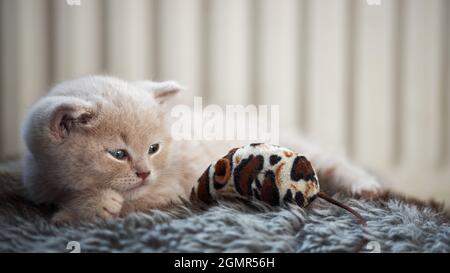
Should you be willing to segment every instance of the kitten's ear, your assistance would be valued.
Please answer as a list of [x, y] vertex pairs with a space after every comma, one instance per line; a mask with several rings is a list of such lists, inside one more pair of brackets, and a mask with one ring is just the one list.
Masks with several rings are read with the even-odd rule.
[[88, 103], [80, 100], [75, 100], [72, 102], [64, 102], [54, 107], [50, 114], [49, 125], [52, 136], [57, 140], [61, 140], [65, 138], [72, 132], [83, 127], [89, 126], [95, 116], [93, 109]]
[[144, 81], [138, 81], [133, 83], [135, 84], [135, 85], [146, 90], [152, 94], [155, 100], [158, 104], [163, 104], [177, 95], [183, 89], [177, 82], [173, 81], [158, 82]]

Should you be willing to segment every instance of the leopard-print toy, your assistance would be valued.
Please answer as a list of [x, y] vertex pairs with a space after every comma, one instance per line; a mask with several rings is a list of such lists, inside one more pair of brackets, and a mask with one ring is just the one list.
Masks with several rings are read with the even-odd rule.
[[244, 146], [240, 148], [234, 148], [225, 156], [217, 161], [214, 165], [210, 165], [200, 178], [197, 185], [193, 189], [193, 195], [197, 195], [199, 199], [205, 202], [209, 202], [215, 199], [219, 196], [236, 194], [237, 193], [245, 197], [252, 197], [263, 201], [273, 205], [280, 205], [285, 203], [294, 202], [301, 207], [305, 207], [315, 199], [320, 190], [319, 185], [318, 178], [312, 166], [305, 156], [294, 152], [286, 148], [263, 143], [256, 143]]
[[305, 156], [283, 147], [262, 143], [254, 143], [239, 148], [235, 148], [213, 165], [209, 166], [199, 179], [197, 184], [192, 188], [191, 199], [197, 198], [204, 202], [209, 203], [221, 196], [233, 196], [240, 195], [247, 198], [255, 198], [271, 205], [283, 205], [294, 202], [301, 207], [307, 207], [317, 196], [344, 209], [355, 215], [359, 220], [361, 224], [366, 225], [366, 222], [362, 216], [351, 208], [333, 199], [320, 190], [319, 181], [315, 171]]

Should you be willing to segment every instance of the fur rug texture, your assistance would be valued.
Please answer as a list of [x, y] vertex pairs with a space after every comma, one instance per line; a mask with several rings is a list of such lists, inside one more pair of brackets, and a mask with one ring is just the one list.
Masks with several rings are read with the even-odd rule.
[[82, 252], [352, 252], [358, 250], [362, 252], [450, 252], [450, 222], [447, 214], [434, 204], [427, 204], [404, 198], [388, 193], [376, 200], [366, 200], [350, 198], [343, 195], [333, 196], [360, 212], [368, 220], [368, 226], [364, 231], [351, 214], [318, 198], [306, 210], [293, 206], [286, 208], [273, 208], [262, 203], [237, 200], [222, 200], [217, 204], [209, 206], [203, 204], [187, 202], [162, 209], [155, 209], [140, 213], [131, 214], [124, 218], [107, 221], [100, 221], [72, 226], [53, 226], [48, 221], [51, 215], [51, 208], [35, 206], [23, 198], [20, 180], [20, 165], [17, 161], [0, 163], [0, 252], [70, 252], [66, 248], [69, 241], [78, 241]]

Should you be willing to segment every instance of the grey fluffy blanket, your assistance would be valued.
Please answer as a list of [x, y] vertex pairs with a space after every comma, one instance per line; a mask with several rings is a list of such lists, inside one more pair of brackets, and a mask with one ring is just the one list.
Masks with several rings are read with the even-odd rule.
[[257, 202], [247, 202], [232, 200], [222, 200], [218, 204], [210, 206], [188, 203], [129, 215], [125, 218], [103, 222], [88, 223], [75, 226], [53, 227], [48, 221], [51, 212], [48, 208], [38, 207], [28, 202], [21, 196], [20, 179], [20, 166], [16, 163], [2, 163], [0, 169], [0, 252], [69, 252], [66, 248], [69, 241], [78, 241], [82, 252], [353, 252], [364, 239], [370, 242], [360, 250], [369, 253], [369, 248], [376, 252], [450, 252], [450, 223], [445, 213], [438, 209], [402, 198], [390, 196], [375, 201], [351, 199], [342, 195], [335, 197], [356, 209], [368, 220], [368, 226], [364, 232], [352, 215], [343, 210], [321, 200], [316, 200], [306, 210], [294, 206], [287, 208], [273, 208]]

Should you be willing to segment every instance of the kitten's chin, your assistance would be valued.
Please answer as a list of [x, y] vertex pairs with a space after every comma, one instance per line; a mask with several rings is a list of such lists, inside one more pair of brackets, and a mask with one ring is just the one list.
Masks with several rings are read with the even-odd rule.
[[135, 187], [124, 192], [123, 193], [123, 197], [124, 195], [125, 199], [132, 200], [139, 198], [146, 194], [149, 190], [150, 189], [150, 185], [149, 181], [144, 181], [143, 183]]

